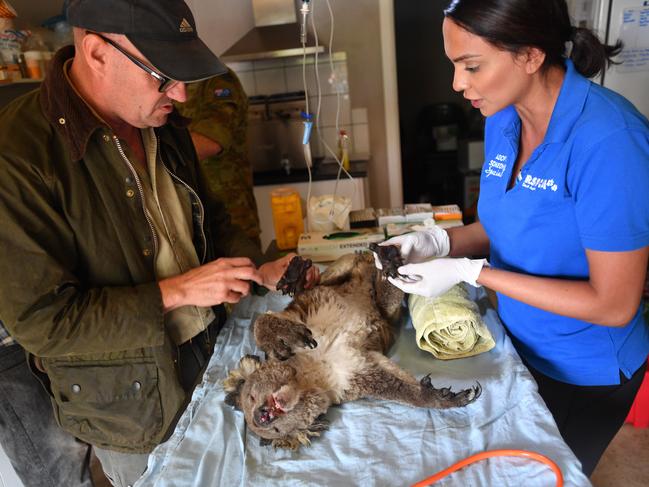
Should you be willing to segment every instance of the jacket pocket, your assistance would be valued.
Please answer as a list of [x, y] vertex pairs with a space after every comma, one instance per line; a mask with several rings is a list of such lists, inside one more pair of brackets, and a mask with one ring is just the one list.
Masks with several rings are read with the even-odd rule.
[[162, 400], [159, 387], [158, 370], [155, 362], [140, 359], [123, 359], [118, 364], [114, 361], [100, 362], [76, 362], [51, 364], [47, 371], [50, 378], [55, 410], [61, 427], [90, 444], [127, 451], [149, 450], [158, 443], [163, 432]]

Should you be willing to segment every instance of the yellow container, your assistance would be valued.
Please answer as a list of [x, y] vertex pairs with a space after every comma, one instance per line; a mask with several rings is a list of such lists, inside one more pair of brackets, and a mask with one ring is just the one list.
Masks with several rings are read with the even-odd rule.
[[301, 206], [300, 195], [296, 190], [288, 188], [279, 188], [271, 193], [271, 207], [276, 238], [277, 248], [281, 250], [292, 249], [296, 248], [300, 234], [302, 234], [304, 230], [303, 218]]

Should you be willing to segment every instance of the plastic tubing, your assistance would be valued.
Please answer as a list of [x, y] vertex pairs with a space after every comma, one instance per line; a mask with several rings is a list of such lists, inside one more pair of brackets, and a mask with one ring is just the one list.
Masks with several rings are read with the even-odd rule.
[[562, 472], [555, 462], [545, 456], [538, 453], [524, 450], [510, 449], [504, 449], [500, 450], [491, 450], [472, 455], [437, 473], [427, 478], [416, 483], [411, 487], [424, 487], [434, 483], [462, 468], [476, 462], [495, 457], [507, 456], [524, 457], [543, 463], [550, 467], [555, 474], [557, 487], [562, 487], [564, 482]]

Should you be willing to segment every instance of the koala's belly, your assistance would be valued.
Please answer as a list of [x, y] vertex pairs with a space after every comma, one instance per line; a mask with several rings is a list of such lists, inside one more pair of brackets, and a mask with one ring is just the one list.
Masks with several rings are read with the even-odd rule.
[[362, 352], [371, 329], [367, 323], [370, 318], [369, 307], [369, 299], [341, 299], [341, 295], [332, 292], [321, 299], [317, 308], [311, 308], [305, 324], [311, 331], [318, 345], [314, 350], [306, 348], [297, 350], [295, 359], [300, 362], [299, 369], [307, 381], [326, 386], [335, 395], [331, 399], [338, 403], [342, 398], [343, 392], [349, 389], [351, 379], [366, 367], [366, 361]]

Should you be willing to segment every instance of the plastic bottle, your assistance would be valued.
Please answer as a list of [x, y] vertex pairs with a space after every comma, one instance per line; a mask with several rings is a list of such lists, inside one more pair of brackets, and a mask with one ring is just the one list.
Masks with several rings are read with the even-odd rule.
[[297, 190], [289, 188], [279, 188], [271, 193], [271, 206], [277, 246], [279, 250], [296, 249], [300, 234], [304, 232], [304, 227], [300, 196]]
[[340, 130], [338, 143], [339, 153], [338, 155], [344, 169], [348, 171], [350, 170], [349, 147], [349, 137], [345, 130]]

